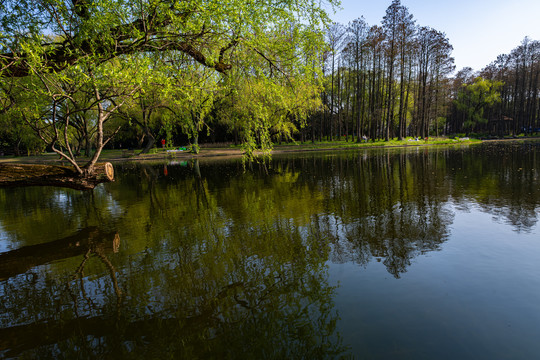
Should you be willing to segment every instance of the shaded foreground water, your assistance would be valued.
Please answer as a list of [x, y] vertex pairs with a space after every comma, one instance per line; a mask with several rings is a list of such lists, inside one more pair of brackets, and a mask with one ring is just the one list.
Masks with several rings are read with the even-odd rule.
[[332, 358], [385, 359], [530, 359], [540, 355], [540, 241], [538, 221], [540, 214], [540, 142], [479, 145], [461, 148], [378, 150], [276, 156], [267, 172], [259, 166], [244, 172], [239, 161], [193, 162], [117, 165], [117, 183], [101, 185], [92, 193], [53, 188], [0, 189], [0, 357], [41, 358], [176, 358], [305, 359]]

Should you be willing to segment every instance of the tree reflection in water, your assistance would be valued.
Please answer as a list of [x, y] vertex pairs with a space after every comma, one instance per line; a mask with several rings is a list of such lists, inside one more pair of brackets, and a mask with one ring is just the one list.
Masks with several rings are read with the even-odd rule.
[[75, 230], [96, 226], [104, 233], [118, 233], [122, 240], [119, 251], [87, 249], [70, 258], [40, 266], [33, 258], [32, 269], [12, 272], [0, 283], [1, 305], [0, 355], [25, 357], [85, 354], [89, 357], [174, 357], [206, 358], [215, 356], [257, 358], [334, 358], [348, 353], [335, 326], [339, 318], [333, 306], [336, 289], [328, 284], [328, 263], [354, 262], [365, 266], [374, 259], [383, 263], [390, 274], [399, 279], [418, 255], [439, 250], [448, 238], [454, 215], [452, 206], [477, 206], [513, 226], [516, 231], [526, 231], [536, 224], [539, 195], [537, 147], [524, 148], [514, 144], [456, 149], [343, 152], [338, 154], [307, 154], [275, 158], [267, 175], [266, 169], [245, 171], [238, 162], [168, 164], [166, 177], [161, 164], [118, 164], [119, 180], [88, 194], [47, 188], [10, 191], [0, 190], [2, 237], [11, 249], [32, 246], [56, 239], [70, 239]]
[[[116, 227], [124, 239], [120, 252], [107, 255], [91, 249], [61, 263], [32, 269], [34, 276], [18, 275], [2, 283], [3, 309], [1, 348], [6, 356], [75, 356], [80, 352], [90, 356], [125, 357], [129, 354], [143, 357], [174, 356], [194, 358], [205, 358], [221, 354], [232, 357], [240, 353], [248, 357], [277, 358], [303, 357], [316, 358], [336, 356], [344, 350], [335, 331], [337, 317], [332, 304], [333, 288], [328, 286], [325, 277], [326, 250], [316, 244], [308, 246], [293, 223], [279, 215], [267, 218], [262, 215], [254, 224], [237, 224], [230, 222], [218, 207], [215, 197], [209, 191], [207, 182], [197, 176], [189, 178], [179, 184], [163, 184], [151, 167], [143, 167], [143, 172], [150, 178], [122, 191], [111, 190], [114, 198], [122, 204], [123, 212], [110, 212], [110, 204], [93, 208], [95, 212], [109, 213], [109, 227]], [[96, 195], [98, 204], [107, 194], [103, 192]], [[75, 235], [70, 237], [70, 244], [77, 243]], [[106, 217], [88, 214], [98, 220]]]

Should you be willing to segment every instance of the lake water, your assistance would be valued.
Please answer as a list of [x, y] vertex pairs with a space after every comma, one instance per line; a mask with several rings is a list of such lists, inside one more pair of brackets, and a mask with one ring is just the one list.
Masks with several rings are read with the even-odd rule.
[[55, 188], [0, 189], [0, 358], [51, 358], [304, 359], [534, 359], [540, 352], [540, 142], [514, 142], [447, 148], [418, 148], [310, 153], [275, 156], [270, 166], [255, 165], [244, 170], [239, 160], [211, 160], [115, 165], [117, 181], [86, 192]]

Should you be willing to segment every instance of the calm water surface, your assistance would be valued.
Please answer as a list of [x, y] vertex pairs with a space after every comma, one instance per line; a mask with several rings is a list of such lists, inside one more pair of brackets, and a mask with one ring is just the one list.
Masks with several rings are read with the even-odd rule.
[[268, 170], [258, 166], [243, 171], [240, 161], [198, 161], [116, 165], [117, 181], [88, 193], [55, 188], [0, 189], [0, 358], [38, 358], [333, 359], [534, 359], [540, 352], [540, 142], [488, 144], [459, 148], [377, 150], [276, 156]]

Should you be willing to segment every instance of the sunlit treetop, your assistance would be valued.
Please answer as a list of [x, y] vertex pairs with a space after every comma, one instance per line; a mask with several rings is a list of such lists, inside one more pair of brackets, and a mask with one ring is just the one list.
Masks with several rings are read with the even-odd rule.
[[[0, 3], [0, 63], [2, 75], [20, 77], [29, 75], [36, 64], [50, 71], [60, 71], [76, 63], [87, 60], [101, 62], [126, 54], [175, 50], [186, 54], [196, 62], [222, 73], [231, 69], [230, 55], [239, 44], [244, 44], [253, 49], [264, 43], [266, 32], [288, 23], [302, 24], [305, 31], [316, 32], [329, 18], [318, 0], [263, 0], [259, 1], [239, 0], [216, 1], [212, 0], [160, 1], [156, 0], [103, 0], [99, 1], [81, 0], [43, 0], [39, 1], [23, 0], [8, 0]], [[326, 0], [325, 8], [331, 8], [339, 4], [339, 0]]]

